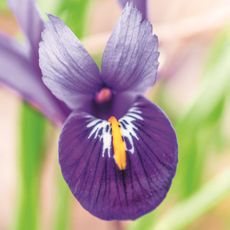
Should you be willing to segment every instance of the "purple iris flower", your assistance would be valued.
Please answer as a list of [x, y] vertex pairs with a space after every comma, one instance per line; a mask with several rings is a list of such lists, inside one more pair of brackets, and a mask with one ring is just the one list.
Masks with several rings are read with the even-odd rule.
[[26, 44], [19, 43], [14, 39], [4, 34], [0, 34], [0, 82], [9, 87], [12, 88], [22, 96], [22, 98], [36, 107], [46, 116], [56, 123], [62, 123], [68, 115], [70, 111], [65, 104], [55, 98], [46, 87], [42, 81], [42, 77], [38, 62], [38, 48], [41, 37], [41, 33], [44, 28], [44, 24], [36, 8], [34, 0], [25, 0], [21, 1], [15, 0], [9, 0], [9, 4], [26, 38]]
[[143, 18], [147, 18], [147, 0], [119, 0], [120, 4], [124, 7], [125, 6], [127, 2], [132, 2], [135, 6], [142, 14]]
[[110, 38], [104, 51], [101, 71], [73, 33], [59, 18], [49, 15], [49, 20], [45, 25], [39, 50], [40, 62], [44, 82], [56, 97], [70, 107], [73, 111], [67, 119], [63, 127], [59, 142], [59, 161], [63, 175], [72, 192], [84, 208], [97, 217], [107, 220], [118, 220], [135, 219], [149, 212], [157, 207], [165, 197], [169, 189], [176, 170], [177, 162], [177, 140], [173, 127], [165, 114], [160, 108], [143, 97], [142, 93], [155, 83], [158, 65], [158, 39], [152, 32], [152, 26], [148, 21], [143, 19], [141, 14], [132, 4], [128, 3], [123, 10], [121, 17]]
[[[69, 108], [60, 101], [56, 99], [44, 85], [41, 79], [41, 72], [38, 63], [38, 45], [41, 39], [41, 33], [44, 28], [44, 24], [33, 0], [25, 0], [21, 1], [15, 0], [8, 0], [9, 5], [17, 20], [26, 38], [26, 44], [19, 43], [14, 39], [4, 34], [0, 33], [0, 83], [1, 83], [11, 88], [21, 95], [22, 98], [37, 108], [46, 116], [54, 122], [58, 124], [62, 123], [66, 119], [70, 112]], [[142, 1], [133, 0], [134, 4], [145, 14], [145, 10], [142, 6]], [[121, 1], [121, 5], [125, 6], [125, 1]]]

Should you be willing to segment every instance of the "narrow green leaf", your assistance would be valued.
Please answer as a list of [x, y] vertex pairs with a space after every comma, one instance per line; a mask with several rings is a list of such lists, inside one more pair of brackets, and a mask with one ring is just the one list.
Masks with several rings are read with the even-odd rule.
[[20, 130], [19, 137], [20, 146], [19, 153], [19, 181], [20, 183], [18, 215], [17, 219], [16, 228], [18, 230], [34, 230], [39, 229], [38, 221], [39, 217], [39, 202], [40, 180], [41, 168], [44, 156], [45, 133], [46, 121], [44, 117], [41, 114], [34, 110], [27, 104], [23, 104], [21, 108]]
[[69, 230], [70, 228], [70, 191], [68, 187], [61, 174], [59, 172], [58, 177], [58, 193], [56, 205], [56, 210], [55, 217], [56, 217], [55, 221], [54, 225], [55, 223], [54, 229], [57, 230]]
[[0, 0], [0, 10], [6, 10], [7, 8], [6, 0], [2, 0], [1, 2]]
[[150, 230], [153, 225], [154, 225], [155, 217], [155, 212], [152, 212], [148, 214], [137, 220], [130, 224], [128, 230]]
[[[216, 130], [216, 125], [220, 123], [225, 110], [225, 99], [230, 90], [230, 67], [229, 63], [230, 57], [230, 36], [228, 31], [224, 31], [216, 40], [210, 53], [210, 57], [204, 72], [204, 79], [199, 90], [197, 95], [185, 113], [178, 122], [176, 127], [179, 143], [179, 163], [178, 172], [176, 180], [179, 182], [178, 187], [182, 188], [180, 191], [183, 197], [187, 197], [197, 190], [201, 184], [203, 172], [205, 169], [205, 158], [207, 157], [210, 150], [210, 143], [213, 143], [211, 134]], [[201, 147], [205, 145], [205, 149]], [[216, 136], [219, 133], [215, 133]]]
[[177, 205], [162, 217], [153, 229], [156, 230], [178, 230], [186, 227], [194, 221], [212, 208], [216, 206], [219, 202], [229, 195], [230, 189], [230, 170], [227, 169], [217, 176], [200, 189], [198, 192], [185, 201]]
[[65, 0], [65, 1], [61, 1], [57, 13], [63, 18], [65, 22], [78, 37], [81, 38], [84, 36], [86, 27], [87, 11], [90, 0]]

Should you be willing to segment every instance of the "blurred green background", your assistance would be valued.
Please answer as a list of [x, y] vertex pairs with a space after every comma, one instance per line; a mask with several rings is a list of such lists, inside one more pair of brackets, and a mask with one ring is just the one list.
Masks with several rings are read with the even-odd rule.
[[[149, 17], [160, 40], [160, 67], [157, 84], [148, 93], [147, 97], [162, 107], [170, 117], [176, 129], [179, 143], [179, 161], [178, 170], [167, 198], [156, 210], [134, 222], [105, 222], [94, 217], [81, 208], [77, 201], [73, 198], [63, 181], [58, 164], [57, 153], [57, 141], [60, 130], [54, 127], [41, 115], [25, 104], [14, 94], [4, 87], [0, 87], [0, 102], [1, 106], [0, 135], [0, 229], [35, 230], [43, 230], [102, 229], [147, 230], [181, 230], [188, 229], [205, 230], [230, 230], [230, 74], [230, 5], [228, 1], [206, 0], [201, 2], [197, 0], [190, 2], [183, 0], [164, 1], [156, 0], [149, 0]], [[107, 36], [111, 31], [117, 20], [121, 11], [117, 1], [104, 0], [37, 0], [40, 11], [45, 18], [45, 13], [52, 13], [60, 16], [82, 41], [99, 64]], [[20, 32], [14, 18], [9, 11], [5, 0], [0, 1], [0, 31], [19, 37]]]

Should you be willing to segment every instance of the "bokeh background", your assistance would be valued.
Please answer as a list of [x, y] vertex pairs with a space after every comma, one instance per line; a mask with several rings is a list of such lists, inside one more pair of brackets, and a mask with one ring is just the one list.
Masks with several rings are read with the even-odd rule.
[[[56, 128], [38, 113], [25, 104], [16, 93], [1, 85], [0, 88], [0, 230], [16, 229], [21, 230], [70, 230], [74, 229], [85, 230], [175, 230], [180, 229], [195, 230], [230, 230], [230, 73], [230, 0], [196, 0], [192, 1], [178, 0], [149, 0], [149, 17], [154, 26], [154, 31], [158, 35], [160, 43], [160, 68], [156, 85], [147, 93], [147, 97], [162, 107], [167, 113], [175, 126], [179, 142], [179, 161], [178, 170], [167, 198], [163, 202], [156, 210], [134, 222], [106, 222], [94, 217], [84, 210], [71, 194], [63, 181], [58, 164], [57, 153], [57, 141], [60, 130]], [[81, 39], [96, 61], [100, 63], [101, 55], [107, 39], [121, 12], [117, 0], [37, 0], [40, 11], [45, 18], [45, 13], [50, 12], [61, 17]], [[23, 37], [13, 16], [9, 10], [5, 0], [0, 0], [0, 31], [15, 36], [23, 42]]]

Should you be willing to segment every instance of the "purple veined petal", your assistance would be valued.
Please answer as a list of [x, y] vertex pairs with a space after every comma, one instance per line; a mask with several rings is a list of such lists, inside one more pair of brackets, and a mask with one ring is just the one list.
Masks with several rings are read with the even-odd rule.
[[158, 58], [159, 54], [158, 49], [158, 40], [156, 36], [152, 34], [152, 25], [146, 20], [142, 20], [141, 14], [131, 3], [127, 3], [122, 13], [122, 15], [108, 42], [104, 52], [102, 64], [102, 75], [103, 79], [107, 85], [117, 92], [128, 91], [138, 92], [143, 91], [155, 83], [158, 66]]
[[9, 87], [13, 89], [23, 97], [27, 101], [37, 108], [53, 121], [58, 123], [63, 122], [67, 115], [64, 111], [63, 107], [59, 106], [56, 102], [54, 97], [50, 95], [49, 91], [45, 87], [38, 75], [39, 75], [30, 64], [27, 59], [27, 53], [23, 51], [20, 47], [21, 47], [15, 40], [5, 35], [0, 34], [0, 82]]
[[147, 0], [119, 0], [119, 1], [123, 8], [125, 6], [127, 2], [133, 2], [134, 6], [136, 6], [138, 10], [142, 13], [143, 17], [143, 18], [147, 18]]
[[88, 53], [83, 47], [80, 42], [74, 34], [59, 18], [49, 15], [49, 20], [45, 25], [45, 29], [42, 35], [42, 40], [39, 51], [40, 59], [40, 66], [43, 76], [43, 80], [46, 85], [56, 97], [66, 103], [71, 109], [75, 109], [78, 105], [79, 98], [86, 96], [94, 96], [101, 88], [102, 83], [98, 67]]
[[155, 209], [162, 201], [165, 197], [169, 189], [176, 170], [178, 149], [176, 136], [173, 127], [168, 119], [161, 109], [144, 98], [139, 96], [131, 106], [127, 113], [119, 120], [119, 125], [122, 135], [122, 139], [125, 143], [126, 151], [126, 167], [121, 170], [115, 162], [114, 151], [114, 142], [113, 129], [110, 122], [96, 118], [84, 112], [76, 112], [72, 113], [65, 123], [59, 142], [59, 160], [61, 167], [62, 173], [72, 192], [84, 208], [94, 215], [102, 219], [109, 220], [120, 220], [135, 219]]
[[41, 39], [41, 33], [43, 29], [43, 22], [35, 4], [35, 0], [8, 0], [9, 5], [15, 16], [21, 28], [24, 33], [30, 44], [32, 53], [31, 52], [31, 57], [35, 65], [38, 65], [38, 53], [39, 43]]

